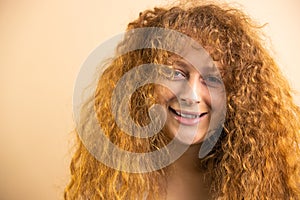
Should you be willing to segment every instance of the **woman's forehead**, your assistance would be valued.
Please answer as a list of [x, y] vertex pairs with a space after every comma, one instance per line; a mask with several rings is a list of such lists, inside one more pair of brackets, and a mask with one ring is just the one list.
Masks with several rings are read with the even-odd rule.
[[218, 62], [215, 62], [210, 55], [205, 49], [198, 45], [199, 46], [193, 45], [186, 45], [182, 50], [180, 54], [180, 55], [175, 54], [171, 54], [171, 55], [168, 59], [169, 63], [172, 64], [176, 64], [181, 66], [182, 67], [188, 66], [196, 69], [202, 73], [214, 73], [218, 72], [219, 65]]

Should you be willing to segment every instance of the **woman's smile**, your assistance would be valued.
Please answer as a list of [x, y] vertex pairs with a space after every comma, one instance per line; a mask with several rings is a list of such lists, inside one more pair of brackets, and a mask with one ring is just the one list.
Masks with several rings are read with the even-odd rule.
[[189, 126], [193, 126], [196, 125], [206, 117], [207, 117], [208, 113], [209, 112], [201, 112], [193, 111], [181, 110], [173, 108], [170, 106], [169, 105], [168, 109], [171, 114], [172, 115], [173, 115], [175, 120], [177, 120], [180, 124]]

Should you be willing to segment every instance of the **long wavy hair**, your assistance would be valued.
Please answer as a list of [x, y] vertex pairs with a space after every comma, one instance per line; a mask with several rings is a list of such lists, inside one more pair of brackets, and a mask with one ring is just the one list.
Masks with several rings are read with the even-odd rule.
[[[274, 60], [270, 55], [262, 36], [261, 28], [239, 9], [236, 9], [224, 4], [192, 2], [174, 5], [170, 7], [156, 8], [142, 12], [136, 20], [128, 24], [128, 30], [149, 27], [159, 27], [178, 31], [187, 35], [201, 44], [210, 54], [212, 58], [222, 66], [221, 73], [226, 90], [227, 102], [227, 112], [222, 134], [212, 151], [205, 158], [200, 159], [201, 167], [205, 173], [211, 199], [300, 199], [300, 110], [293, 100], [290, 87], [287, 80], [283, 76]], [[77, 136], [77, 149], [70, 164], [71, 179], [65, 190], [64, 197], [68, 199], [162, 199], [166, 196], [166, 177], [171, 170], [167, 167], [143, 173], [130, 173], [108, 167], [97, 160], [87, 149], [81, 139]], [[164, 63], [169, 52], [151, 48], [136, 50], [119, 56], [107, 64], [107, 68], [99, 80], [96, 92], [82, 108], [81, 121], [75, 131], [76, 135], [80, 131], [84, 130], [89, 138], [89, 133], [95, 131], [90, 122], [92, 108], [96, 111], [97, 118], [102, 130], [112, 143], [127, 151], [142, 153], [158, 150], [169, 142], [169, 138], [164, 134], [164, 130], [149, 138], [139, 138], [127, 135], [117, 125], [111, 111], [111, 97], [119, 79], [127, 72], [134, 67], [146, 63]], [[155, 84], [148, 84], [137, 89], [132, 96], [130, 102], [130, 114], [133, 120], [142, 126], [146, 125], [151, 121], [147, 110], [156, 102], [154, 91]], [[150, 68], [144, 73], [137, 73], [141, 80], [146, 80], [155, 70]], [[129, 36], [119, 44], [117, 51], [132, 42]], [[102, 147], [102, 154], [114, 154]], [[150, 169], [156, 167], [152, 160], [148, 164]], [[133, 86], [129, 84], [125, 84], [124, 89]], [[94, 143], [95, 148], [102, 144]], [[117, 112], [123, 112], [120, 107]], [[123, 165], [121, 160], [118, 165]]]

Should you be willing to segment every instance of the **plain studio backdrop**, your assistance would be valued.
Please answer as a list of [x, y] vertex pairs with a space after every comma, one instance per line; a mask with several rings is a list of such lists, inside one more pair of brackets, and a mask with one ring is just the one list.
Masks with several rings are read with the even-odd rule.
[[[131, 0], [112, 0], [108, 1], [100, 0], [75, 1], [67, 0], [26, 0], [1, 0], [0, 5], [0, 144], [0, 200], [42, 200], [62, 199], [64, 187], [68, 181], [72, 142], [74, 137], [70, 133], [74, 127], [72, 109], [72, 101], [73, 89], [76, 78], [82, 64], [92, 50], [112, 36], [124, 31], [128, 22], [138, 17], [139, 12], [155, 5], [162, 5], [168, 2], [164, 0], [135, 1]], [[300, 81], [297, 77], [300, 71], [300, 28], [299, 18], [300, 0], [239, 0], [238, 2], [250, 16], [262, 24], [269, 23], [264, 27], [264, 31], [271, 40], [275, 57], [294, 89], [300, 91]], [[300, 96], [296, 95], [296, 102], [300, 105]]]

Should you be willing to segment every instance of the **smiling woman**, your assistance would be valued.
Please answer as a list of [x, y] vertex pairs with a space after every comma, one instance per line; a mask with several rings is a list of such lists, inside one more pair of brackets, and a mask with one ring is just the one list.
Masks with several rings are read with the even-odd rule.
[[[157, 86], [155, 94], [159, 104], [164, 105], [167, 113], [167, 119], [165, 124], [166, 132], [173, 137], [177, 135], [179, 125], [182, 125], [183, 136], [191, 135], [194, 138], [191, 144], [202, 143], [208, 132], [212, 132], [217, 128], [222, 126], [222, 116], [217, 119], [211, 120], [211, 116], [214, 115], [224, 116], [225, 109], [226, 105], [219, 102], [225, 102], [225, 92], [223, 82], [218, 70], [214, 62], [203, 48], [195, 48], [193, 44], [190, 45], [186, 45], [181, 51], [184, 58], [180, 58], [177, 56], [172, 56], [167, 60], [172, 70], [172, 76], [167, 78], [163, 82], [165, 86]], [[212, 96], [215, 99], [213, 106], [212, 104]], [[216, 125], [212, 125], [211, 121], [214, 121]], [[218, 100], [218, 105], [215, 101]]]
[[99, 77], [95, 91], [82, 107], [80, 121], [75, 131], [78, 135], [78, 148], [71, 163], [71, 180], [65, 191], [65, 199], [188, 199], [300, 199], [300, 147], [300, 111], [293, 101], [287, 80], [282, 76], [277, 65], [263, 45], [258, 27], [241, 11], [223, 4], [196, 2], [143, 11], [136, 20], [128, 24], [128, 31], [116, 49], [116, 55], [104, 64], [105, 70]]

